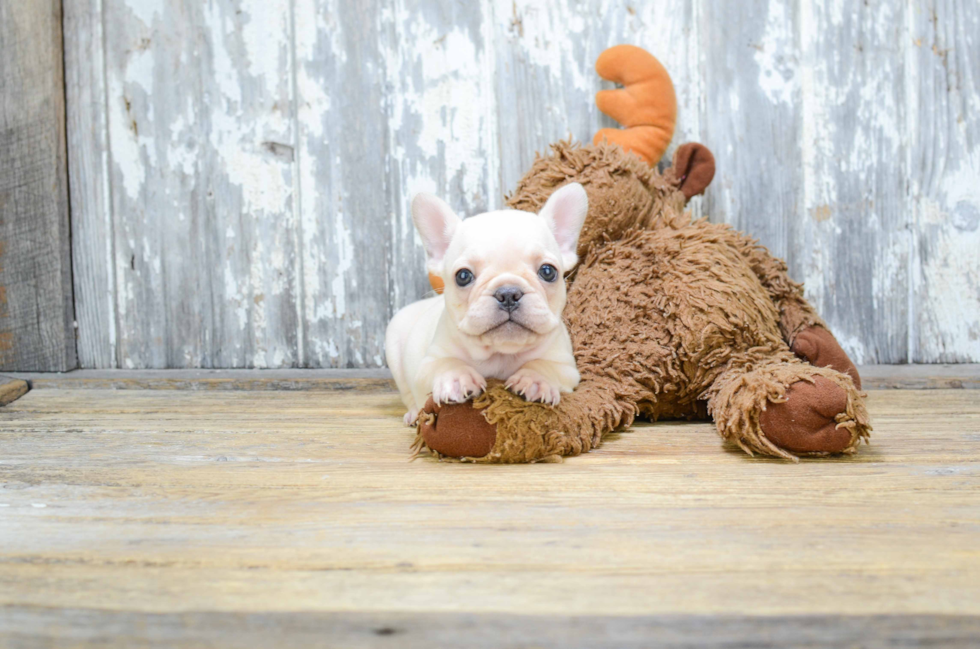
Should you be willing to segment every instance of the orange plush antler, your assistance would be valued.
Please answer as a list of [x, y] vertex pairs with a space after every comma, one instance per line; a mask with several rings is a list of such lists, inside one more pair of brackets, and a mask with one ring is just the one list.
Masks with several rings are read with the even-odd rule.
[[596, 106], [604, 113], [623, 125], [625, 129], [603, 128], [596, 133], [592, 143], [597, 144], [603, 140], [620, 145], [624, 150], [633, 152], [652, 166], [660, 160], [670, 143], [676, 122], [677, 108], [675, 91], [668, 72], [656, 58], [641, 48], [628, 45], [618, 45], [603, 51], [596, 63], [596, 70], [601, 78], [622, 84], [625, 88], [613, 90], [602, 90], [596, 94]]

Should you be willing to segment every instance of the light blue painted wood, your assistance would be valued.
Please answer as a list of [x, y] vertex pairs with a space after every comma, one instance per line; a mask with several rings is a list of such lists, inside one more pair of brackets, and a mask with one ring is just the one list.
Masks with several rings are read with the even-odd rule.
[[428, 285], [407, 205], [418, 190], [439, 193], [464, 215], [498, 207], [537, 153], [559, 138], [586, 140], [609, 121], [596, 111], [592, 97], [604, 85], [593, 72], [595, 57], [616, 43], [637, 43], [660, 57], [676, 79], [680, 118], [673, 146], [695, 139], [713, 148], [719, 164], [715, 183], [692, 211], [743, 228], [784, 257], [857, 362], [980, 361], [979, 187], [977, 10], [973, 4], [947, 0], [881, 3], [685, 0], [645, 3], [616, 0], [368, 0], [214, 0], [203, 4], [162, 0], [66, 0], [69, 143], [80, 360], [87, 367], [371, 367], [383, 364], [383, 332], [393, 310], [426, 294]]

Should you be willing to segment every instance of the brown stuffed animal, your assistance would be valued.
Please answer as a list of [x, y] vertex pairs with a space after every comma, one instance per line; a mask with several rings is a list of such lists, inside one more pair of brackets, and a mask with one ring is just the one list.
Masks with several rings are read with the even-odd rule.
[[[787, 273], [786, 265], [753, 240], [723, 224], [695, 221], [683, 210], [688, 199], [704, 191], [714, 174], [714, 156], [700, 144], [685, 144], [674, 153], [673, 166], [662, 175], [628, 149], [659, 156], [664, 124], [652, 132], [645, 120], [634, 120], [618, 106], [616, 118], [634, 127], [607, 141], [584, 146], [563, 142], [553, 145], [551, 155], [538, 158], [507, 202], [511, 208], [537, 213], [551, 193], [568, 182], [582, 183], [589, 196], [589, 213], [577, 247], [581, 263], [569, 276], [568, 302], [564, 313], [582, 380], [556, 407], [526, 401], [494, 381], [471, 403], [435, 406], [430, 398], [420, 415], [415, 449], [427, 448], [438, 455], [487, 463], [550, 461], [596, 448], [607, 433], [629, 426], [635, 418], [714, 419], [720, 435], [748, 452], [785, 458], [853, 452], [871, 430], [856, 368]], [[602, 75], [629, 83], [650, 78], [624, 69], [663, 70], [643, 49], [618, 47], [600, 57]], [[630, 96], [636, 111], [661, 116], [672, 113], [652, 106], [662, 96], [673, 105], [673, 89], [658, 95], [653, 84]]]

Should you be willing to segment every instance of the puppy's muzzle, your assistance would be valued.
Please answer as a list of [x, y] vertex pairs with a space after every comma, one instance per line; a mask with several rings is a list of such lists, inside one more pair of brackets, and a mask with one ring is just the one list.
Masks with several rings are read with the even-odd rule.
[[497, 289], [494, 294], [500, 308], [510, 313], [518, 309], [520, 305], [520, 301], [524, 294], [522, 290], [515, 286], [504, 286]]

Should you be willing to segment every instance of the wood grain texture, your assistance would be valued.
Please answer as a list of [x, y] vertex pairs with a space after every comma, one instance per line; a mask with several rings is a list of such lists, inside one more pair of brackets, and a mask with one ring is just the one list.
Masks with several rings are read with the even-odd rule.
[[[9, 377], [28, 381], [34, 389], [155, 389], [178, 390], [329, 390], [394, 391], [395, 386], [388, 369], [373, 369], [197, 370], [77, 370], [66, 373], [6, 373]], [[976, 364], [929, 365], [896, 365], [858, 366], [865, 390], [894, 389], [928, 390], [933, 389], [980, 389], [980, 365]]]
[[25, 380], [0, 376], [0, 406], [4, 406], [15, 401], [29, 391], [30, 387]]
[[980, 389], [980, 364], [950, 364], [944, 365], [925, 364], [921, 365], [870, 365], [859, 366], [863, 390], [894, 389]]
[[157, 367], [286, 367], [298, 364], [295, 256], [297, 224], [294, 208], [294, 125], [289, 2], [142, 3], [130, 0], [105, 0], [104, 7], [114, 249], [112, 264], [116, 287], [117, 365], [126, 368]]
[[908, 130], [912, 135], [910, 181], [915, 236], [911, 269], [910, 299], [916, 306], [909, 333], [915, 362], [976, 362], [980, 356], [980, 110], [980, 4], [973, 2], [916, 0], [910, 3], [911, 42], [907, 65], [910, 76]]
[[452, 0], [392, 1], [383, 22], [387, 37], [384, 55], [388, 109], [388, 191], [390, 218], [385, 224], [390, 243], [387, 301], [390, 313], [432, 292], [424, 269], [424, 256], [411, 219], [410, 206], [413, 196], [422, 190], [442, 196], [461, 215], [471, 215], [504, 206], [499, 181], [499, 105], [496, 98], [494, 55], [497, 45], [494, 29], [494, 6], [490, 3], [460, 3]]
[[73, 307], [67, 189], [64, 80], [60, 0], [40, 0], [36, 2], [3, 2], [0, 6], [0, 369], [15, 370], [58, 371], [74, 368], [77, 364], [73, 323]]
[[71, 251], [78, 341], [78, 362], [81, 367], [107, 368], [116, 367], [116, 294], [114, 264], [114, 227], [111, 209], [110, 162], [106, 99], [105, 59], [102, 0], [64, 0], [65, 91], [67, 116], [68, 158], [72, 243]]
[[[396, 387], [387, 369], [338, 370], [328, 369], [270, 370], [83, 370], [62, 374], [14, 374], [9, 378], [29, 381], [33, 389], [71, 389], [170, 390], [300, 391], [333, 391], [338, 390], [366, 392], [384, 391], [393, 393]], [[980, 373], [976, 381], [980, 387]]]
[[972, 649], [980, 640], [980, 616], [823, 616], [712, 616], [682, 615], [605, 617], [592, 615], [531, 616], [511, 613], [363, 613], [353, 612], [219, 613], [214, 612], [140, 613], [85, 609], [47, 609], [40, 607], [8, 607], [4, 609], [6, 624], [0, 623], [0, 637], [19, 649], [44, 648], [65, 644], [75, 649], [191, 646], [197, 648], [254, 648], [281, 646], [285, 639], [294, 647], [359, 649], [395, 647], [402, 649], [454, 648], [464, 645], [469, 649], [525, 649], [529, 647], [563, 649], [728, 648], [750, 646], [762, 649], [859, 647], [873, 649], [901, 646], [939, 646], [950, 649]]
[[908, 299], [908, 254], [909, 248], [907, 170], [908, 135], [904, 127], [905, 73], [902, 63], [905, 50], [910, 46], [906, 32], [906, 6], [902, 3], [826, 3], [813, 1], [802, 3], [801, 25], [803, 62], [802, 107], [803, 192], [795, 217], [799, 224], [792, 270], [797, 280], [805, 282], [808, 298], [831, 325], [836, 337], [856, 362], [904, 363], [910, 361], [907, 330], [910, 305]]
[[382, 56], [381, 2], [350, 3], [339, 0], [298, 1], [295, 10], [295, 51], [297, 71], [299, 188], [301, 202], [302, 262], [304, 341], [303, 364], [318, 367], [358, 367], [383, 365], [383, 326], [389, 315], [387, 254], [391, 216], [386, 195], [386, 142], [388, 123], [385, 107], [385, 71]]
[[[871, 392], [870, 407], [876, 426], [872, 444], [853, 457], [791, 464], [724, 449], [710, 424], [647, 423], [609, 440], [601, 449], [558, 465], [480, 466], [407, 459], [412, 431], [400, 425], [401, 406], [395, 393], [189, 392], [36, 389], [0, 411], [0, 483], [0, 638], [85, 637], [98, 624], [107, 635], [174, 643], [199, 636], [213, 625], [282, 623], [281, 632], [301, 634], [305, 623], [371, 640], [370, 629], [392, 626], [417, 635], [427, 619], [454, 620], [461, 632], [491, 631], [504, 617], [524, 617], [529, 638], [551, 623], [586, 614], [600, 627], [635, 631], [674, 615], [676, 629], [703, 618], [706, 636], [715, 625], [757, 625], [802, 616], [828, 623], [845, 616], [857, 627], [827, 628], [821, 637], [799, 620], [789, 627], [810, 637], [846, 638], [863, 624], [867, 633], [886, 633], [868, 616], [901, 616], [910, 622], [894, 627], [900, 638], [923, 619], [919, 639], [945, 630], [961, 644], [975, 637], [980, 598], [978, 435], [980, 404], [968, 390]], [[336, 615], [347, 615], [357, 629], [338, 627]], [[744, 626], [736, 646], [751, 644]], [[59, 612], [62, 625], [47, 624]], [[400, 622], [418, 615], [419, 625]]]
[[706, 195], [705, 211], [713, 221], [729, 223], [757, 238], [775, 254], [794, 264], [798, 241], [800, 196], [803, 182], [802, 157], [801, 55], [798, 34], [800, 4], [765, 0], [732, 3], [721, 0], [706, 3], [700, 17], [700, 40], [703, 49], [705, 83], [703, 140], [715, 154], [717, 167], [716, 176]]
[[79, 352], [85, 367], [382, 367], [383, 331], [392, 312], [429, 291], [408, 203], [417, 191], [436, 192], [464, 215], [498, 207], [537, 153], [561, 137], [588, 141], [598, 128], [614, 124], [595, 110], [593, 95], [609, 84], [596, 78], [593, 63], [602, 49], [621, 42], [644, 46], [665, 62], [677, 85], [680, 120], [671, 150], [686, 140], [704, 141], [718, 156], [717, 180], [691, 211], [745, 229], [786, 261], [857, 363], [970, 362], [980, 361], [977, 163], [977, 18], [976, 4], [947, 0], [907, 0], [897, 3], [676, 0], [653, 3], [612, 0], [517, 1], [377, 0], [355, 5], [334, 0], [217, 0], [203, 8], [171, 0], [72, 0], [66, 11], [72, 165]]

